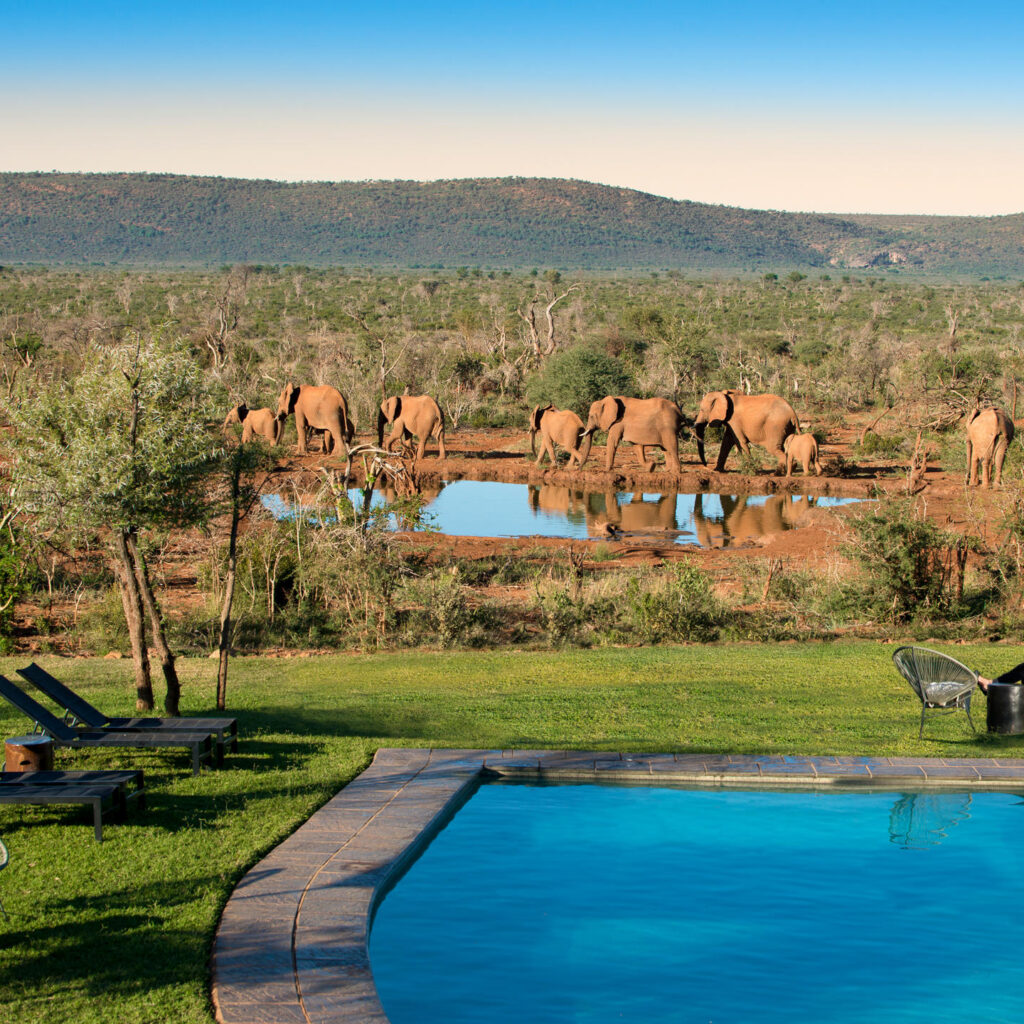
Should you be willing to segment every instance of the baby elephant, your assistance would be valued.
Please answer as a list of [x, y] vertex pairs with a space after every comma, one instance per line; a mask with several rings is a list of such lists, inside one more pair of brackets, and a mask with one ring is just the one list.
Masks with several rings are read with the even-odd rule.
[[249, 410], [244, 402], [230, 410], [226, 417], [223, 425], [225, 430], [235, 423], [241, 423], [243, 427], [242, 438], [243, 444], [251, 441], [255, 435], [259, 435], [272, 445], [276, 445], [280, 437], [281, 429], [281, 423], [272, 409], [265, 408]]
[[800, 461], [804, 468], [804, 475], [808, 475], [812, 469], [819, 477], [822, 473], [822, 468], [818, 460], [818, 448], [816, 440], [811, 433], [789, 434], [784, 441], [784, 449], [786, 460], [786, 476], [791, 477], [794, 461]]

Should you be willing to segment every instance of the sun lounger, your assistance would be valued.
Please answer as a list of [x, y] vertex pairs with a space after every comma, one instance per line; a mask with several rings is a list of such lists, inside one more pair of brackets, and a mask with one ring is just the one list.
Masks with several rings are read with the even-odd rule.
[[52, 771], [0, 772], [0, 803], [20, 803], [41, 805], [58, 804], [88, 805], [92, 807], [95, 839], [102, 842], [102, 818], [104, 811], [111, 810], [120, 816], [126, 815], [130, 803], [136, 802], [141, 809], [145, 803], [143, 772], [139, 771], [92, 771], [72, 772]]
[[215, 755], [211, 732], [162, 731], [150, 729], [137, 731], [92, 729], [77, 729], [65, 723], [5, 677], [0, 674], [0, 694], [33, 721], [36, 728], [48, 734], [58, 746], [77, 748], [110, 747], [137, 748], [185, 748], [191, 750], [193, 774], [198, 776], [202, 762], [211, 763]]
[[24, 669], [17, 669], [18, 674], [65, 710], [68, 723], [76, 726], [80, 724], [89, 728], [128, 731], [154, 730], [168, 732], [209, 732], [216, 737], [218, 763], [223, 763], [225, 744], [229, 742], [232, 753], [238, 750], [237, 723], [234, 718], [149, 718], [145, 717], [123, 718], [110, 718], [39, 666], [33, 663]]

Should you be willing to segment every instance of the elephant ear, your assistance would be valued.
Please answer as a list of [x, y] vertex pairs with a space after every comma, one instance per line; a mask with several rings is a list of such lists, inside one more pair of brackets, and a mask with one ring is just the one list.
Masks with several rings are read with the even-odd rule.
[[602, 431], [608, 431], [624, 414], [625, 408], [624, 403], [621, 398], [609, 396], [604, 399], [601, 404], [600, 415], [600, 427]]
[[383, 400], [380, 407], [382, 413], [386, 421], [393, 422], [398, 415], [401, 407], [401, 399], [397, 396], [393, 396]]
[[714, 392], [709, 409], [709, 421], [719, 421], [726, 422], [732, 417], [734, 406], [731, 395], [724, 391]]
[[794, 438], [799, 435], [794, 433], [786, 436], [783, 443], [783, 450], [788, 453], [789, 449]]
[[980, 407], [976, 407], [969, 412], [967, 418], [966, 422], [968, 426], [980, 415], [981, 411]]
[[550, 403], [545, 405], [539, 405], [535, 407], [532, 413], [530, 422], [531, 430], [536, 431], [540, 430], [540, 424], [544, 413], [554, 408]]

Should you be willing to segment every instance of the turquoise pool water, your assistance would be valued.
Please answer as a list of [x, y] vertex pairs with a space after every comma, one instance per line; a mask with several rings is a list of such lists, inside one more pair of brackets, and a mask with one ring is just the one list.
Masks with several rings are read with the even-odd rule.
[[382, 1002], [393, 1024], [601, 1024], [624, 1021], [636, 1024], [866, 1024], [1019, 1023], [1024, 1017], [1020, 918], [1024, 897], [1019, 851], [1024, 830], [1024, 802], [1018, 794], [724, 791], [622, 786], [497, 784], [481, 786], [381, 903], [371, 935], [371, 963]]

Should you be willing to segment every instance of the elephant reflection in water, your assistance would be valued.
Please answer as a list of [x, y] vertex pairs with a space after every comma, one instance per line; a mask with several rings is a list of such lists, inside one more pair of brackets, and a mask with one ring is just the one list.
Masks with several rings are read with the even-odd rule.
[[[414, 495], [422, 500], [422, 512], [427, 512], [429, 506], [440, 494], [446, 485], [443, 481], [434, 484], [418, 485]], [[387, 505], [391, 505], [397, 500], [410, 497], [408, 492], [399, 492], [390, 482], [375, 488], [375, 493], [382, 496]], [[397, 526], [398, 530], [414, 530], [422, 527], [422, 523], [411, 517], [403, 516], [398, 519]]]
[[676, 516], [677, 492], [666, 492], [646, 501], [642, 493], [635, 493], [628, 500], [622, 501], [623, 496], [613, 491], [602, 493], [589, 493], [564, 486], [550, 485], [538, 485], [528, 487], [528, 500], [532, 511], [565, 517], [570, 522], [585, 523], [589, 537], [606, 537], [617, 532], [642, 533], [673, 531], [677, 529]]
[[765, 536], [791, 529], [806, 510], [815, 506], [815, 499], [810, 496], [795, 497], [788, 494], [772, 495], [762, 502], [747, 495], [719, 495], [722, 515], [706, 513], [704, 507], [705, 494], [697, 494], [694, 501], [693, 517], [695, 533], [701, 547], [722, 548], [749, 541], [755, 541]]

